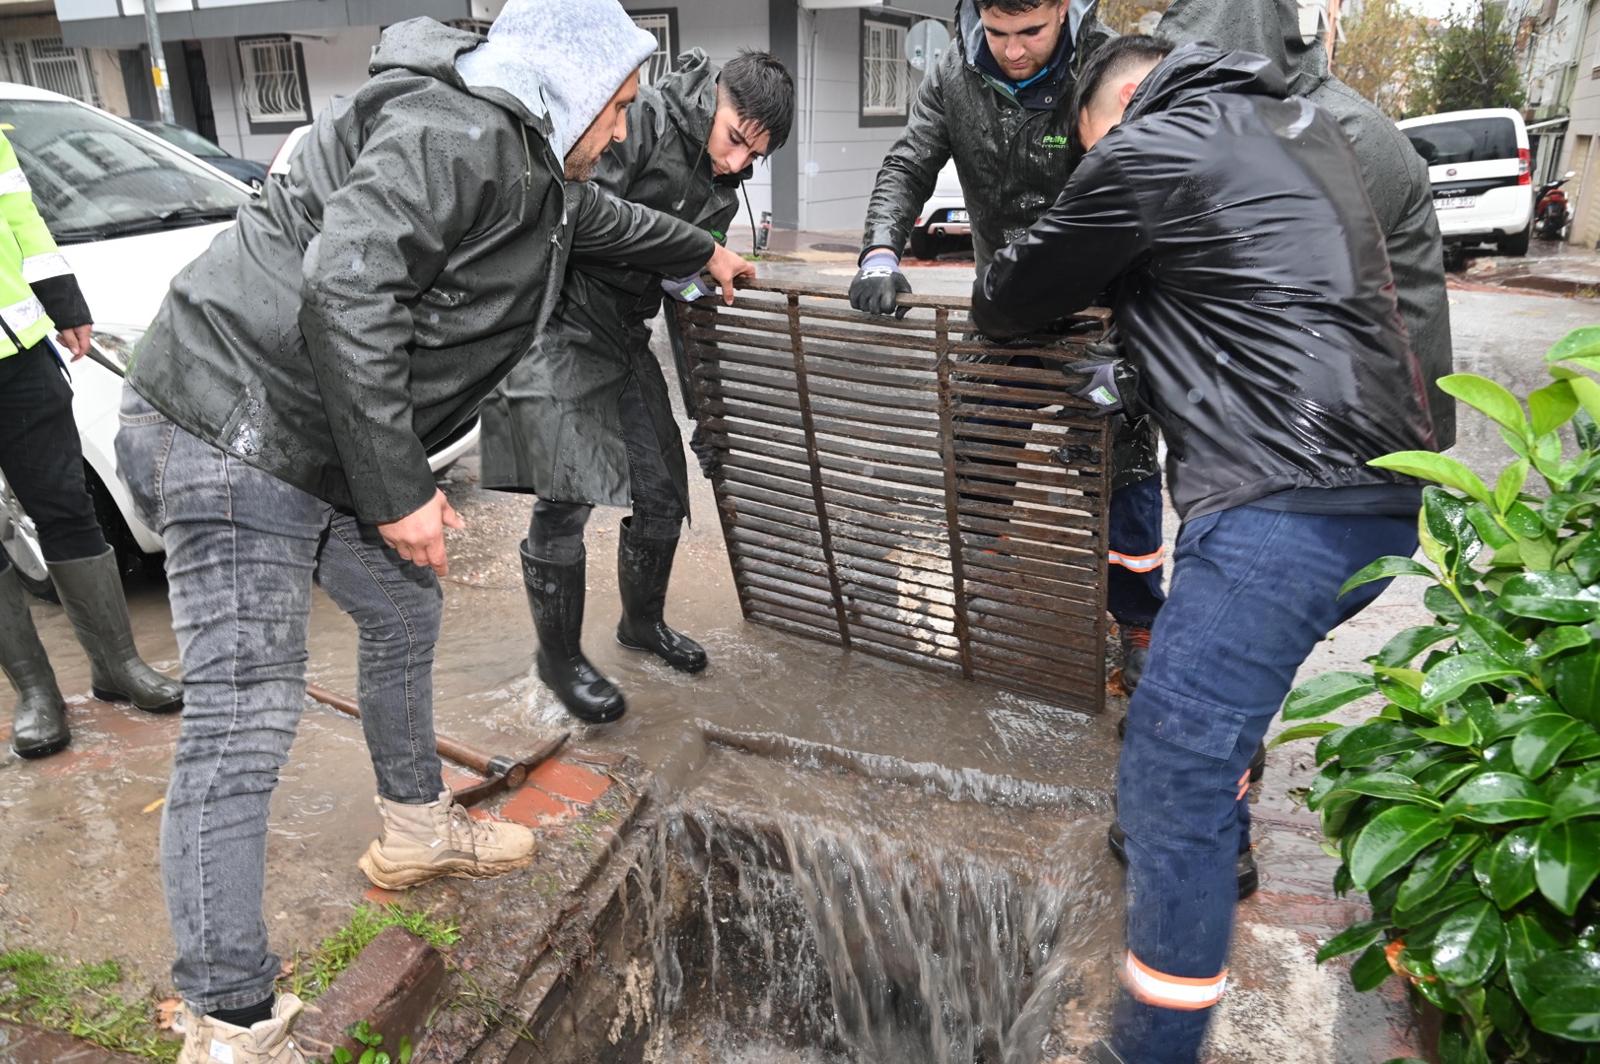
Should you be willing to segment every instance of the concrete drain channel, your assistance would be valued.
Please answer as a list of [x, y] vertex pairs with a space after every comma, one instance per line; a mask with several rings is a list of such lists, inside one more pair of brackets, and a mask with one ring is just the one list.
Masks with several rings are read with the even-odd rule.
[[1058, 1019], [1066, 1006], [1102, 1001], [1118, 923], [1113, 877], [1104, 866], [1104, 814], [1093, 798], [1053, 807], [937, 801], [902, 784], [856, 778], [836, 771], [804, 770], [725, 753], [719, 779], [638, 825], [633, 843], [616, 856], [627, 862], [591, 930], [592, 952], [547, 993], [512, 1058], [552, 1064], [735, 1064], [1034, 1064], [1064, 1050]]

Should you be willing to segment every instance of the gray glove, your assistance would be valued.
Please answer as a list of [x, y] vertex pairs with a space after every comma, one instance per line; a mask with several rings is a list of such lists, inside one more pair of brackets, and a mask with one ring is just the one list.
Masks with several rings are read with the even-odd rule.
[[703, 475], [708, 478], [713, 477], [722, 468], [722, 453], [715, 440], [713, 434], [702, 425], [697, 424], [691, 436], [690, 447], [697, 459]]

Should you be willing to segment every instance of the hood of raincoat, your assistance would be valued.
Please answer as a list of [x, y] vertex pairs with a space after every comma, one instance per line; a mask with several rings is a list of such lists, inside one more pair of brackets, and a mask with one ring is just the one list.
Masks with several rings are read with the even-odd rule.
[[546, 136], [558, 157], [564, 158], [629, 75], [657, 49], [656, 37], [638, 27], [615, 0], [509, 0], [482, 43], [454, 61], [460, 82], [477, 95], [515, 101], [521, 112], [547, 123]]
[[1175, 0], [1159, 25], [1157, 34], [1179, 45], [1204, 40], [1224, 50], [1250, 51], [1267, 57], [1283, 70], [1290, 92], [1305, 97], [1334, 116], [1356, 152], [1368, 197], [1385, 236], [1400, 307], [1429, 387], [1429, 403], [1440, 448], [1451, 447], [1456, 437], [1454, 400], [1437, 387], [1437, 380], [1453, 371], [1453, 349], [1440, 235], [1427, 168], [1391, 119], [1330, 73], [1322, 34], [1325, 0]]
[[1226, 51], [1247, 51], [1268, 57], [1285, 73], [1289, 93], [1306, 96], [1328, 77], [1329, 71], [1323, 37], [1326, 0], [1254, 0], [1248, 3], [1220, 2], [1216, 0], [1175, 0], [1160, 22], [1157, 35], [1177, 43], [1207, 41]]
[[[691, 171], [710, 166], [705, 150], [709, 142], [718, 103], [717, 88], [720, 72], [701, 49], [694, 49], [680, 56], [672, 72], [658, 80], [651, 88], [658, 93], [662, 101], [658, 121], [670, 120], [690, 143], [698, 143], [701, 147]], [[714, 179], [716, 184], [734, 188], [753, 175], [753, 163], [740, 172]]]

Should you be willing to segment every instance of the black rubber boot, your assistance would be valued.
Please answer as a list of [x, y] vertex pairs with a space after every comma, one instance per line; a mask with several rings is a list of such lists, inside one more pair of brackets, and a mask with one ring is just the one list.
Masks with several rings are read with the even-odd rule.
[[619, 644], [628, 649], [653, 653], [679, 672], [698, 673], [707, 667], [707, 654], [701, 645], [667, 625], [663, 620], [665, 599], [678, 539], [648, 539], [632, 535], [630, 518], [624, 518], [619, 535], [618, 578], [623, 610], [616, 637]]
[[[1259, 888], [1259, 872], [1253, 857], [1253, 850], [1247, 849], [1238, 855], [1236, 867], [1238, 898], [1243, 900], [1253, 895]], [[1108, 831], [1108, 845], [1115, 859], [1125, 866], [1127, 862], [1125, 844], [1126, 834], [1114, 821]]]
[[140, 657], [133, 638], [127, 605], [114, 552], [110, 549], [96, 557], [47, 564], [62, 604], [91, 663], [91, 687], [94, 697], [103, 701], [129, 703], [144, 711], [158, 714], [179, 711], [183, 704], [182, 684], [155, 671]]
[[24, 758], [41, 758], [63, 750], [70, 742], [65, 705], [54, 674], [29, 613], [26, 595], [12, 565], [0, 573], [0, 667], [17, 691], [18, 699], [14, 712], [11, 745], [14, 752]]
[[609, 723], [623, 716], [627, 707], [621, 691], [589, 662], [580, 648], [586, 588], [586, 557], [580, 556], [576, 562], [552, 562], [533, 557], [525, 540], [521, 545], [524, 578], [538, 643], [536, 658], [537, 676], [550, 688], [572, 715], [589, 724]]
[[1124, 662], [1122, 669], [1122, 680], [1123, 686], [1129, 696], [1136, 690], [1149, 657], [1151, 633], [1149, 628], [1119, 624], [1119, 632]]

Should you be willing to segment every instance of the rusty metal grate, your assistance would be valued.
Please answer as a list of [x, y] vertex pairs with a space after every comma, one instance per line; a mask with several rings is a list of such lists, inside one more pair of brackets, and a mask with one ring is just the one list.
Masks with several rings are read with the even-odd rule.
[[844, 289], [758, 284], [744, 290], [731, 308], [705, 301], [678, 307], [679, 323], [702, 423], [727, 450], [713, 485], [743, 612], [749, 620], [915, 665], [944, 669], [1070, 708], [1097, 713], [1104, 705], [1105, 598], [1110, 442], [1106, 422], [1069, 394], [1060, 369], [1103, 333], [1103, 320], [1084, 318], [1067, 336], [1044, 345], [1001, 349], [971, 342], [966, 299], [911, 297], [905, 320], [869, 318], [850, 310]]

